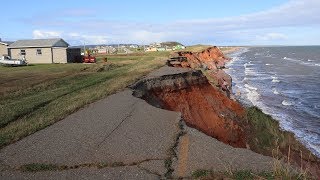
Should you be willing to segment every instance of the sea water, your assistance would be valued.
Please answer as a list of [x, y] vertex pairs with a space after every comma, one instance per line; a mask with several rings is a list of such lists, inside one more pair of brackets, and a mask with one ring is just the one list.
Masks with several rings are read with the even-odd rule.
[[234, 59], [227, 64], [227, 73], [231, 75], [233, 79], [233, 92], [238, 100], [249, 106], [253, 105], [259, 107], [265, 113], [270, 115], [274, 118], [279, 121], [282, 129], [293, 132], [298, 139], [320, 158], [320, 46], [303, 46], [295, 47], [291, 46], [287, 47], [256, 47], [244, 48], [230, 55]]

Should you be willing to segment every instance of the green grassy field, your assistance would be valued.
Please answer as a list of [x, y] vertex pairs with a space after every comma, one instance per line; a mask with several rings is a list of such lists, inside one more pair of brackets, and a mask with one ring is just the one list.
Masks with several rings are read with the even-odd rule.
[[0, 148], [48, 126], [62, 119], [73, 112], [86, 105], [109, 95], [126, 87], [151, 71], [164, 65], [166, 60], [170, 52], [151, 52], [149, 53], [126, 55], [117, 55], [107, 56], [109, 62], [105, 63], [103, 60], [106, 56], [97, 56], [98, 64], [53, 64], [33, 65], [21, 67], [0, 67]]

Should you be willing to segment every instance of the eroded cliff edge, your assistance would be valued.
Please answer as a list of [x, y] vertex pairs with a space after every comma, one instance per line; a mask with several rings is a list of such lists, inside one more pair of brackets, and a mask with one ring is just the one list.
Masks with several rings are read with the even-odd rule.
[[[206, 134], [234, 147], [246, 147], [244, 126], [240, 125], [239, 124], [245, 115], [245, 110], [240, 104], [230, 99], [221, 92], [214, 89], [214, 88], [200, 70], [195, 70], [189, 69], [186, 71], [182, 71], [177, 74], [168, 74], [155, 77], [151, 77], [138, 82], [134, 87], [134, 96], [142, 98], [154, 106], [160, 107], [169, 110], [182, 112], [182, 117], [188, 126], [193, 127], [205, 133]], [[165, 72], [173, 71], [174, 68], [164, 67], [162, 71]]]
[[[184, 120], [188, 126], [198, 129], [206, 134], [234, 147], [247, 148], [262, 154], [279, 158], [297, 167], [308, 171], [315, 177], [320, 177], [320, 160], [315, 156], [300, 143], [295, 139], [293, 134], [280, 130], [279, 124], [269, 116], [265, 115], [258, 108], [245, 108], [236, 101], [232, 100], [227, 96], [230, 92], [232, 78], [222, 70], [224, 66], [225, 62], [229, 60], [217, 47], [213, 47], [198, 53], [188, 52], [179, 52], [174, 54], [172, 59], [168, 61], [168, 65], [173, 67], [163, 67], [161, 74], [152, 74], [133, 85], [134, 92], [134, 96], [144, 99], [150, 104], [157, 107], [181, 112]], [[202, 72], [205, 72], [211, 81], [205, 76]]]

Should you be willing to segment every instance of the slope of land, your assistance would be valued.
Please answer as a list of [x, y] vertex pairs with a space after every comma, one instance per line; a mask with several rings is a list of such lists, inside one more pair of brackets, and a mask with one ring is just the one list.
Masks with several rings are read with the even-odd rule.
[[[217, 172], [235, 172], [242, 170], [258, 173], [262, 171], [272, 171], [272, 158], [255, 153], [247, 149], [233, 147], [223, 143], [194, 129], [187, 127], [182, 119], [181, 113], [161, 109], [150, 105], [142, 99], [133, 96], [135, 90], [127, 89], [94, 103], [47, 128], [37, 132], [23, 139], [0, 150], [1, 174], [2, 178], [35, 179], [49, 179], [62, 178], [71, 179], [84, 178], [88, 179], [97, 178], [104, 178], [119, 179], [123, 178], [138, 179], [148, 179], [190, 177], [200, 169], [211, 169]], [[194, 72], [186, 69], [164, 67], [144, 78], [142, 82], [152, 82], [166, 75], [179, 76], [184, 73]]]

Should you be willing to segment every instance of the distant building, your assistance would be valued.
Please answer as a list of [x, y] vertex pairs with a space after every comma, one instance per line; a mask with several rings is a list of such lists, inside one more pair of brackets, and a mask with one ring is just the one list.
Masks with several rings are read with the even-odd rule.
[[172, 49], [175, 50], [180, 50], [185, 49], [185, 46], [181, 45], [176, 45], [175, 47], [174, 45]]
[[81, 48], [70, 48], [68, 43], [60, 38], [56, 39], [41, 39], [23, 40], [19, 40], [13, 43], [8, 47], [9, 55], [14, 59], [18, 59], [25, 58], [29, 64], [36, 63], [63, 63], [74, 62], [78, 61], [81, 57]]
[[8, 42], [2, 41], [0, 39], [0, 56], [7, 55], [8, 55], [8, 47], [11, 43], [12, 45], [12, 42]]
[[166, 51], [166, 48], [162, 47], [159, 47], [155, 49], [158, 51]]
[[153, 52], [158, 50], [157, 49], [156, 47], [147, 47], [146, 46], [145, 51], [149, 52]]

